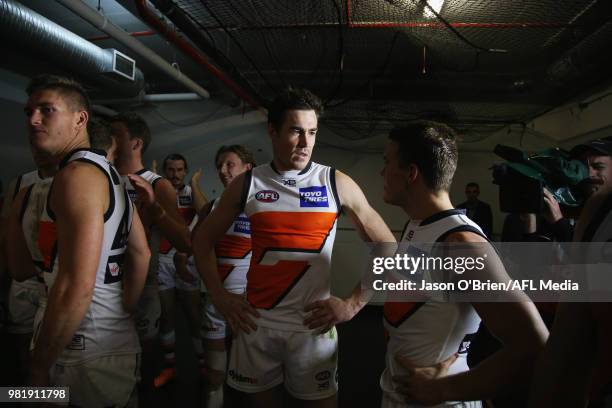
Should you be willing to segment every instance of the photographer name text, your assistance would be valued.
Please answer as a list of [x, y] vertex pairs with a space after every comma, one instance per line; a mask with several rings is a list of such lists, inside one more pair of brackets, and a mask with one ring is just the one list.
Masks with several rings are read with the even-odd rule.
[[555, 291], [580, 291], [579, 284], [568, 279], [562, 282], [558, 282], [550, 280], [510, 280], [506, 282], [500, 282], [488, 280], [459, 280], [455, 282], [432, 282], [424, 280], [418, 281], [404, 279], [393, 282], [387, 282], [383, 280], [376, 280], [372, 282], [373, 289], [377, 291], [483, 291]]

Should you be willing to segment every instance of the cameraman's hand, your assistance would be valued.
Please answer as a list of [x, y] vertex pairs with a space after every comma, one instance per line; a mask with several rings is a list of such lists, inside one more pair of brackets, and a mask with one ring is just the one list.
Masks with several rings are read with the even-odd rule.
[[551, 225], [563, 218], [562, 212], [558, 203], [550, 191], [543, 189], [543, 196], [544, 202], [546, 207], [542, 214], [543, 218]]

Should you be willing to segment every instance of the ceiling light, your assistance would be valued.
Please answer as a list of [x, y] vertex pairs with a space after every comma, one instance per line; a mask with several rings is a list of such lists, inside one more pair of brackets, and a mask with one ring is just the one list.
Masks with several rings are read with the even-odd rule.
[[435, 12], [439, 14], [444, 4], [444, 0], [427, 0], [427, 2], [431, 8], [425, 7], [424, 10], [424, 16], [427, 18], [434, 18], [436, 17], [434, 13], [433, 14], [431, 10], [432, 8]]

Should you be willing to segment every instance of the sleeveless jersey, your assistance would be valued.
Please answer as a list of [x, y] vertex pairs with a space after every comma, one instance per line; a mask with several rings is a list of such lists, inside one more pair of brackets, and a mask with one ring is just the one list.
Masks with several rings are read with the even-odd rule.
[[[386, 357], [386, 367], [381, 377], [380, 384], [384, 392], [388, 393], [389, 398], [402, 402], [403, 398], [394, 392], [395, 384], [392, 380], [392, 376], [407, 373], [394, 359], [397, 354], [405, 356], [417, 366], [431, 366], [446, 359], [455, 353], [459, 353], [459, 357], [449, 369], [449, 375], [469, 370], [467, 363], [467, 354], [471, 338], [477, 331], [480, 323], [480, 318], [470, 303], [453, 303], [430, 299], [423, 302], [384, 302], [384, 326], [389, 335]], [[420, 251], [419, 247], [430, 248], [433, 243], [443, 241], [449, 233], [460, 231], [472, 231], [486, 238], [480, 227], [466, 216], [462, 210], [454, 209], [438, 213], [422, 221], [412, 220], [407, 224], [399, 245], [409, 244], [409, 250]], [[447, 402], [448, 406], [458, 402]]]
[[[215, 244], [215, 251], [217, 258], [218, 270], [225, 289], [233, 293], [243, 293], [246, 287], [247, 279], [247, 273], [250, 264], [252, 248], [251, 245], [251, 226], [249, 218], [242, 212], [234, 221], [223, 237]], [[218, 204], [218, 199], [212, 202], [212, 209], [216, 208]]]
[[[156, 282], [156, 278], [158, 270], [158, 251], [160, 247], [162, 238], [160, 233], [156, 225], [153, 225], [150, 231], [147, 235], [150, 251], [151, 249], [151, 255], [148, 272], [146, 280], [146, 285], [152, 285]], [[154, 187], [157, 182], [162, 179], [162, 176], [148, 170], [143, 169], [135, 173], [136, 174], [143, 178]], [[124, 182], [130, 199], [134, 204], [139, 199], [136, 191], [127, 177], [128, 176], [122, 176]]]
[[[192, 191], [190, 186], [184, 185], [182, 189], [177, 190], [177, 203], [178, 211], [187, 225], [191, 224], [196, 214], [193, 204]], [[162, 238], [159, 250], [159, 254], [160, 262], [163, 262], [173, 264], [173, 258], [176, 250], [166, 238]]]
[[[104, 152], [87, 149], [78, 149], [67, 156], [60, 166], [60, 169], [70, 162], [75, 161], [84, 162], [95, 166], [107, 176], [110, 196], [109, 207], [104, 215], [104, 230], [100, 256], [91, 303], [71, 342], [64, 350], [58, 359], [58, 363], [64, 365], [80, 364], [85, 361], [107, 355], [115, 355], [136, 353], [140, 351], [138, 337], [131, 317], [124, 309], [122, 301], [123, 289], [122, 290], [123, 264], [134, 208], [129, 199], [125, 187], [116, 171], [104, 156]], [[48, 288], [52, 288], [58, 273], [59, 258], [55, 215], [49, 205], [50, 192], [52, 188], [51, 183], [40, 220], [37, 244], [43, 257], [44, 278]], [[32, 247], [35, 243], [30, 242], [28, 246]]]
[[260, 166], [245, 174], [244, 212], [251, 221], [252, 253], [251, 263], [247, 276], [247, 299], [257, 309], [261, 316], [257, 324], [265, 327], [296, 331], [311, 331], [302, 324], [307, 315], [303, 310], [307, 304], [330, 297], [330, 265], [337, 220], [341, 207], [335, 185], [335, 169], [311, 162], [303, 170], [280, 172], [275, 169], [272, 163]]

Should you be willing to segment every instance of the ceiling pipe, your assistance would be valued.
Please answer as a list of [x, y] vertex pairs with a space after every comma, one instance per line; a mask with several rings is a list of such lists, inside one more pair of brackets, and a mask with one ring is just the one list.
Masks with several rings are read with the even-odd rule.
[[201, 97], [205, 99], [211, 98], [208, 91], [180, 72], [154, 52], [122, 29], [109, 21], [108, 18], [100, 14], [95, 10], [80, 0], [55, 0], [96, 27], [124, 45], [134, 52], [154, 65], [173, 79], [180, 83], [190, 90], [196, 93]]
[[[157, 33], [153, 31], [149, 30], [145, 30], [147, 31], [143, 31], [129, 32], [128, 34], [133, 37], [137, 37], [150, 36], [157, 35]], [[112, 38], [108, 35], [102, 35], [100, 36], [90, 37], [86, 39], [91, 42], [106, 40], [110, 39]]]
[[262, 104], [254, 98], [218, 68], [212, 64], [206, 56], [196, 49], [188, 42], [179, 36], [175, 30], [171, 28], [152, 11], [148, 6], [145, 0], [134, 0], [141, 18], [164, 37], [175, 45], [197, 63], [218, 79], [240, 98], [253, 107], [257, 109], [262, 109]]
[[108, 104], [130, 104], [146, 102], [171, 102], [194, 101], [198, 101], [202, 99], [198, 94], [192, 93], [170, 93], [168, 94], [141, 94], [134, 98], [120, 99], [111, 99], [95, 100], [96, 103], [105, 105]]
[[[54, 66], [61, 67], [81, 81], [90, 83], [121, 96], [131, 96], [139, 94], [144, 86], [144, 80], [142, 72], [136, 68], [133, 80], [125, 78], [112, 74], [113, 68], [113, 52], [97, 46], [28, 8], [12, 0], [0, 0], [0, 36], [5, 39], [5, 46], [16, 50], [20, 56], [29, 50], [41, 60], [50, 61]], [[32, 73], [36, 75], [38, 67], [32, 66]], [[7, 62], [11, 60], [7, 56]]]

